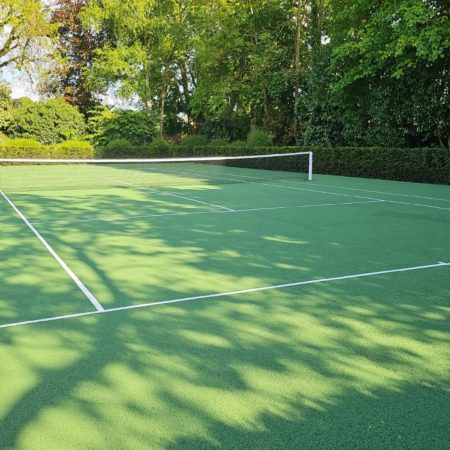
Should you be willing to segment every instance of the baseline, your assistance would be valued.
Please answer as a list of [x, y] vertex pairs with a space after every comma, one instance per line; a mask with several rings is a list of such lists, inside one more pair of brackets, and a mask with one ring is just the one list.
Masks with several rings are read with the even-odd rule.
[[92, 304], [95, 308], [97, 312], [103, 312], [104, 308], [90, 291], [81, 281], [60, 256], [56, 252], [33, 225], [28, 220], [24, 215], [9, 198], [7, 195], [0, 190], [0, 194], [11, 207], [28, 227], [44, 246], [48, 251], [64, 270]]
[[45, 318], [0, 325], [0, 329], [42, 323], [95, 315], [100, 314], [116, 312], [139, 309], [163, 305], [173, 304], [198, 300], [231, 296], [242, 294], [301, 286], [315, 284], [344, 280], [375, 276], [394, 273], [407, 272], [430, 269], [440, 267], [449, 267], [450, 263], [442, 262], [432, 264], [408, 267], [372, 272], [361, 273], [341, 276], [301, 281], [290, 283], [259, 287], [204, 295], [187, 297], [176, 299], [119, 307], [87, 312]]

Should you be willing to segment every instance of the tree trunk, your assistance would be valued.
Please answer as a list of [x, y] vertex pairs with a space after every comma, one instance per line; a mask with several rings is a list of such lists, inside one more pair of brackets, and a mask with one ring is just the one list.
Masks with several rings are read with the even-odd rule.
[[301, 55], [302, 33], [303, 29], [304, 7], [304, 0], [297, 0], [296, 17], [296, 27], [295, 48], [294, 71], [295, 80], [294, 85], [294, 121], [293, 125], [294, 131], [294, 136], [296, 140], [296, 144], [299, 145], [300, 143], [299, 128], [299, 124], [300, 88], [300, 65]]
[[159, 124], [159, 137], [163, 138], [164, 126], [165, 107], [166, 97], [166, 91], [164, 87], [161, 89], [160, 98], [160, 103]]
[[179, 58], [178, 64], [180, 69], [181, 79], [181, 85], [183, 92], [180, 92], [180, 99], [183, 106], [184, 111], [183, 111], [186, 115], [189, 128], [192, 134], [196, 129], [196, 123], [191, 111], [191, 109], [189, 105], [190, 101], [190, 97], [188, 68], [186, 58]]

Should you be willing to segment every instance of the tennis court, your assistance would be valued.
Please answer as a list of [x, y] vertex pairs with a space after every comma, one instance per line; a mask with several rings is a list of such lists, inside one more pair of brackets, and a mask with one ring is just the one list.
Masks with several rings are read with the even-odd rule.
[[283, 164], [292, 167], [294, 155], [273, 170], [251, 164], [205, 164], [192, 160], [173, 163], [8, 165], [0, 166], [0, 380], [0, 449], [115, 449], [446, 448], [450, 448], [450, 187], [319, 175], [308, 181], [308, 154], [297, 154], [305, 173], [284, 170]]

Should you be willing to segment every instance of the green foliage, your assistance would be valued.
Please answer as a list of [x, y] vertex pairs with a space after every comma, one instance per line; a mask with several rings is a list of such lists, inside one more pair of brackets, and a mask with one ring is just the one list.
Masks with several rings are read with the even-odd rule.
[[213, 147], [223, 147], [228, 146], [231, 144], [226, 139], [222, 138], [213, 138], [209, 143], [209, 145]]
[[92, 114], [88, 122], [89, 130], [95, 145], [99, 147], [107, 146], [112, 141], [118, 139], [124, 139], [134, 146], [142, 146], [151, 141], [152, 137], [156, 135], [155, 123], [151, 115], [141, 111], [127, 110], [121, 110], [113, 111], [103, 108], [97, 108]]
[[244, 140], [237, 140], [230, 143], [230, 146], [234, 147], [238, 147], [245, 148], [247, 147], [247, 142]]
[[9, 140], [10, 144], [13, 140], [13, 145], [6, 145], [0, 142], [0, 158], [40, 158], [63, 159], [94, 159], [94, 150], [92, 146], [83, 142], [72, 141], [64, 145], [64, 143], [54, 146], [43, 146], [37, 141], [21, 139]]
[[53, 53], [52, 44], [52, 39], [56, 30], [56, 26], [49, 23], [48, 18], [47, 9], [41, 1], [31, 0], [2, 0], [0, 7], [0, 69], [9, 66], [14, 66], [20, 68], [24, 67], [29, 68], [34, 64], [42, 62]]
[[[54, 65], [51, 94], [62, 88], [67, 98], [86, 109], [99, 94], [113, 92], [141, 111], [114, 111], [99, 107], [89, 115], [89, 135], [98, 149], [115, 139], [127, 139], [135, 148], [147, 146], [156, 135], [200, 133], [210, 139], [222, 138], [229, 142], [245, 140], [252, 126], [265, 128], [277, 145], [351, 146], [412, 147], [449, 146], [450, 123], [448, 62], [450, 58], [450, 22], [447, 3], [443, 1], [406, 0], [375, 2], [368, 0], [312, 0], [306, 3], [287, 0], [217, 1], [193, 0], [178, 1], [172, 0], [93, 0], [87, 1], [58, 0], [52, 3], [52, 14], [59, 22], [59, 48], [68, 65]], [[0, 64], [28, 63], [41, 57], [44, 37], [51, 43], [56, 28], [48, 25], [41, 3], [34, 0], [4, 0], [0, 11]], [[0, 85], [0, 130], [13, 137], [35, 138], [46, 144], [84, 137], [82, 127], [72, 124], [66, 127], [53, 121], [41, 102], [34, 104], [29, 100], [11, 101], [8, 89]], [[252, 137], [248, 145], [270, 145], [269, 139]], [[205, 145], [194, 140], [175, 151], [186, 154], [188, 147]], [[7, 38], [13, 26], [14, 30], [12, 45]]]
[[450, 153], [447, 149], [437, 148], [349, 148], [313, 148], [315, 164], [314, 169], [316, 173], [372, 178], [431, 183], [450, 184]]
[[54, 148], [58, 151], [62, 151], [67, 157], [72, 158], [80, 157], [80, 154], [82, 158], [87, 157], [93, 157], [94, 153], [94, 148], [92, 144], [88, 142], [84, 141], [74, 140], [70, 140], [55, 145]]
[[183, 137], [180, 143], [179, 142], [179, 147], [183, 147], [188, 148], [206, 146], [208, 143], [208, 139], [206, 136], [200, 135], [190, 135]]
[[87, 0], [53, 0], [51, 10], [51, 22], [58, 27], [55, 40], [55, 46], [60, 56], [59, 64], [51, 64], [47, 72], [46, 77], [41, 80], [40, 87], [40, 92], [52, 96], [57, 92], [64, 96], [65, 101], [75, 106], [85, 115], [99, 103], [87, 81], [87, 75], [95, 59], [96, 49], [101, 47], [104, 36], [95, 32], [93, 28], [84, 27], [82, 23], [82, 12], [86, 8]]
[[210, 139], [217, 138], [221, 138], [225, 139], [229, 142], [237, 140], [244, 140], [250, 131], [250, 121], [248, 117], [243, 116], [239, 117], [218, 117], [206, 120], [205, 122], [200, 125], [200, 132]]
[[11, 91], [9, 85], [5, 83], [0, 83], [0, 130], [4, 130], [10, 122], [12, 117], [13, 101], [11, 98]]
[[6, 147], [12, 147], [33, 148], [38, 148], [42, 146], [42, 144], [38, 141], [36, 139], [18, 138], [12, 139], [8, 138], [4, 141], [3, 146]]
[[149, 148], [151, 151], [151, 153], [157, 153], [168, 154], [171, 148], [171, 146], [167, 141], [162, 138], [154, 138], [150, 144], [149, 143]]
[[256, 128], [251, 130], [247, 137], [246, 145], [250, 147], [268, 147], [272, 146], [272, 138], [265, 130]]
[[376, 8], [371, 1], [362, 1], [355, 3], [331, 0], [330, 7], [329, 33], [332, 49], [332, 56], [329, 70], [334, 76], [328, 87], [342, 124], [343, 143], [348, 145], [417, 146], [431, 143], [444, 145], [450, 134], [450, 123], [448, 62], [450, 58], [450, 20], [444, 2], [425, 2], [421, 0], [402, 0], [395, 2], [381, 2]]
[[108, 151], [112, 151], [116, 150], [125, 151], [132, 148], [134, 146], [126, 139], [122, 138], [118, 138], [110, 141], [104, 148]]
[[127, 139], [122, 138], [111, 140], [106, 146], [97, 148], [97, 157], [106, 158], [146, 158], [151, 157], [152, 152], [149, 146], [133, 146]]
[[6, 129], [7, 134], [12, 137], [35, 139], [39, 141], [43, 144], [55, 144], [70, 139], [75, 139], [84, 135], [85, 131], [85, 126], [83, 116], [73, 107], [67, 104], [61, 99], [53, 99], [43, 102], [22, 101], [17, 108], [12, 111], [12, 118]]

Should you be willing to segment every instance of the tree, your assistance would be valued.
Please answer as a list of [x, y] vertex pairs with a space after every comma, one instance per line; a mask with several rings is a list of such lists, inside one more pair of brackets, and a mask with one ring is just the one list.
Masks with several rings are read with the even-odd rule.
[[86, 7], [86, 0], [57, 0], [54, 4], [52, 10], [52, 22], [58, 26], [56, 46], [62, 58], [61, 63], [53, 65], [41, 86], [41, 92], [46, 94], [53, 95], [57, 92], [70, 104], [76, 107], [85, 115], [98, 104], [93, 91], [87, 82], [87, 73], [92, 66], [95, 56], [96, 49], [101, 47], [103, 39], [102, 35], [95, 33], [92, 28], [83, 26], [82, 19], [83, 12]]
[[6, 83], [0, 83], [0, 132], [4, 131], [11, 120], [12, 114], [13, 102], [11, 98], [11, 91], [9, 87]]
[[140, 146], [149, 144], [152, 139], [156, 134], [156, 126], [153, 122], [152, 118], [146, 112], [140, 111], [126, 110], [112, 111], [106, 108], [98, 107], [92, 112], [88, 122], [90, 134], [95, 145], [102, 147], [114, 140], [121, 139], [127, 140], [131, 145]]
[[2, 0], [0, 4], [0, 69], [9, 66], [15, 66], [19, 68], [27, 68], [32, 64], [41, 61], [43, 57], [51, 52], [52, 46], [52, 39], [56, 27], [50, 24], [47, 18], [47, 9], [42, 6], [42, 2], [38, 0]]
[[117, 88], [119, 94], [124, 97], [137, 96], [142, 107], [151, 112], [158, 112], [159, 134], [164, 133], [164, 124], [168, 99], [172, 96], [173, 102], [179, 102], [191, 122], [189, 104], [190, 91], [193, 83], [187, 62], [191, 56], [192, 47], [191, 42], [192, 33], [190, 24], [191, 10], [198, 0], [132, 0], [125, 2], [118, 0], [92, 0], [86, 11], [87, 22], [99, 31], [103, 30], [107, 36], [107, 40], [103, 48], [98, 51], [98, 58], [93, 68], [93, 81], [98, 89], [103, 90], [113, 87]]
[[69, 105], [62, 99], [53, 99], [43, 102], [34, 102], [27, 98], [24, 98], [19, 101], [17, 106], [12, 113], [12, 119], [9, 123], [6, 129], [8, 136], [15, 138], [21, 138], [36, 139], [43, 144], [54, 144], [71, 139], [76, 139], [82, 137], [85, 132], [85, 126], [83, 116], [78, 112], [76, 108]]
[[279, 1], [248, 0], [240, 2], [221, 2], [220, 6], [216, 4], [210, 4], [204, 8], [204, 15], [208, 20], [208, 26], [201, 30], [197, 41], [195, 62], [197, 82], [192, 101], [194, 111], [198, 114], [204, 114], [209, 119], [215, 116], [227, 118], [237, 115], [246, 115], [250, 117], [253, 126], [264, 126], [277, 135], [288, 134], [292, 127], [293, 98], [292, 73], [294, 46], [295, 24], [292, 19], [295, 13], [293, 1]]
[[450, 22], [447, 3], [440, 0], [400, 0], [396, 2], [382, 2], [376, 5], [367, 0], [355, 3], [344, 0], [331, 0], [331, 18], [330, 35], [333, 46], [332, 69], [334, 76], [332, 87], [336, 101], [342, 113], [344, 136], [349, 144], [368, 143], [375, 145], [421, 145], [447, 141], [450, 134], [449, 70], [447, 65], [450, 58]]

